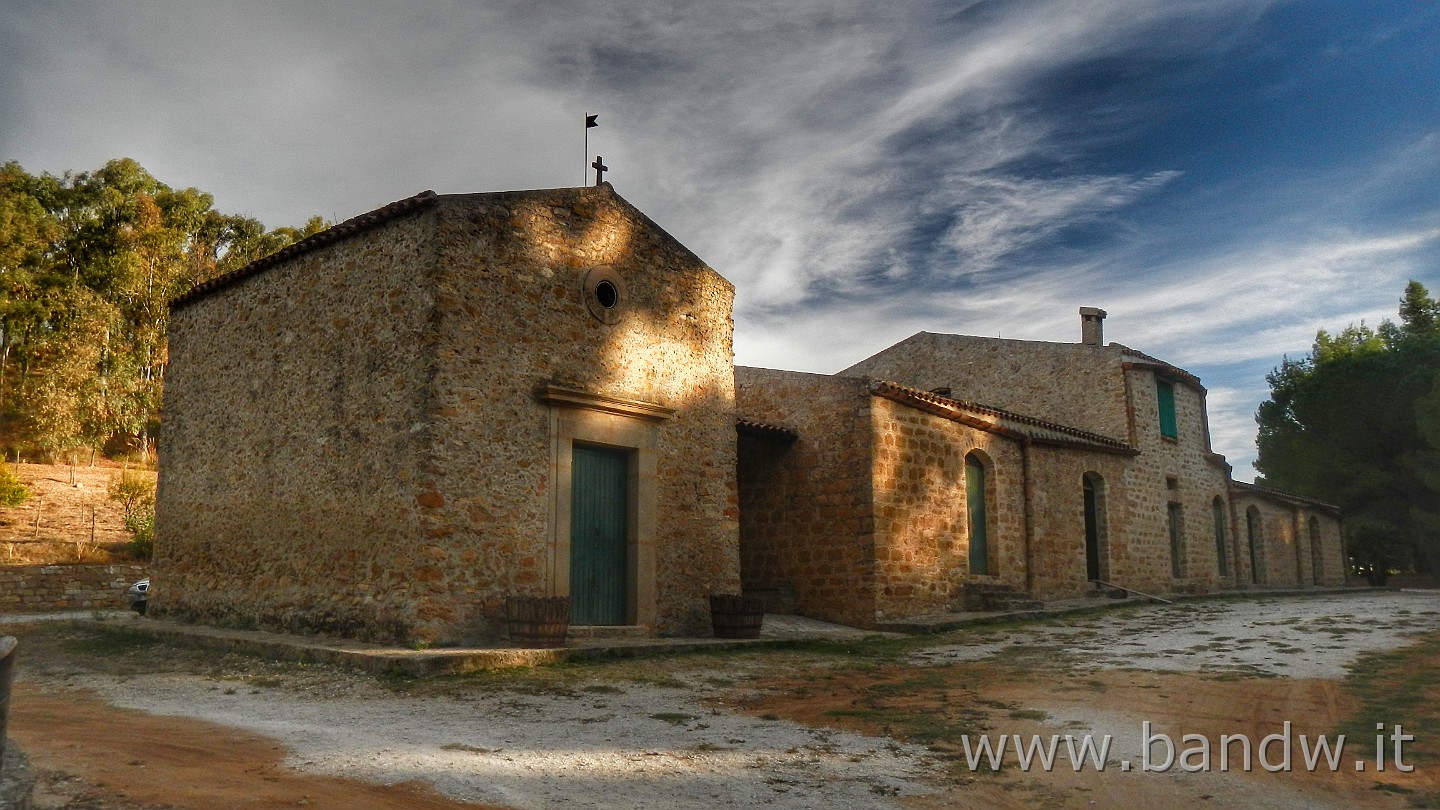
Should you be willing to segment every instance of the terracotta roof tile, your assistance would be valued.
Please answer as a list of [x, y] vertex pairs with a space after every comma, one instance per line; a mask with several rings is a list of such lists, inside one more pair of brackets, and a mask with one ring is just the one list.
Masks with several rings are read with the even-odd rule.
[[799, 438], [798, 430], [785, 426], [777, 425], [744, 418], [737, 418], [736, 423], [737, 433], [764, 439], [783, 441], [793, 441]]
[[1340, 507], [1317, 500], [1245, 482], [1231, 480], [1230, 485], [1232, 490], [1267, 498], [1295, 505], [1309, 506], [1339, 515]]
[[1158, 370], [1189, 384], [1198, 387], [1201, 391], [1205, 390], [1199, 378], [1195, 375], [1174, 365], [1119, 343], [1112, 342], [1110, 345], [1121, 350], [1124, 356], [1124, 360], [1129, 363]]
[[1124, 442], [1110, 437], [968, 401], [943, 396], [889, 381], [877, 380], [871, 383], [870, 390], [872, 394], [913, 406], [925, 411], [988, 431], [1035, 443], [1086, 448], [1106, 452], [1131, 455], [1139, 453]]

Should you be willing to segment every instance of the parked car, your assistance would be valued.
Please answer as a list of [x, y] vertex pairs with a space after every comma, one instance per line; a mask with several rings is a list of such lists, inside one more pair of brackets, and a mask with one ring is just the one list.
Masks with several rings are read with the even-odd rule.
[[127, 589], [126, 596], [129, 607], [141, 615], [145, 615], [148, 604], [148, 593], [150, 581], [148, 577], [134, 583]]

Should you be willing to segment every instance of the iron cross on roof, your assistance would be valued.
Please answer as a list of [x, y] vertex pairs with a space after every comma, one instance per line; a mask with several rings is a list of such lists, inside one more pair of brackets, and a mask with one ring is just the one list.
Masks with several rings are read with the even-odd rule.
[[602, 157], [597, 155], [596, 159], [591, 165], [596, 171], [596, 186], [600, 185], [603, 181], [603, 173], [608, 170], [608, 166], [604, 165]]

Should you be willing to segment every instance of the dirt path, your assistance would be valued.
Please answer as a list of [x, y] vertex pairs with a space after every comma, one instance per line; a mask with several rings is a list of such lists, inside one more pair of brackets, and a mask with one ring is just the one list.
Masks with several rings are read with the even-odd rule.
[[[338, 671], [131, 642], [117, 649], [35, 625], [13, 715], [16, 736], [42, 766], [73, 773], [152, 807], [324, 807], [444, 807], [459, 806], [633, 808], [709, 807], [866, 808], [1170, 806], [1245, 807], [1406, 807], [1410, 796], [1440, 796], [1432, 773], [1356, 772], [1350, 764], [1373, 747], [1366, 739], [1336, 773], [1140, 772], [1141, 722], [1181, 743], [1187, 733], [1216, 744], [1222, 735], [1244, 735], [1256, 745], [1289, 719], [1293, 735], [1332, 734], [1355, 710], [1354, 699], [1333, 676], [1364, 652], [1410, 645], [1416, 633], [1440, 632], [1440, 595], [1385, 594], [1159, 607], [900, 642], [594, 664], [396, 684]], [[984, 735], [1111, 735], [1108, 768], [1021, 770], [1011, 754], [999, 771], [967, 765], [960, 744]]]
[[304, 806], [361, 810], [452, 810], [477, 806], [442, 798], [424, 786], [403, 784], [392, 786], [299, 773], [282, 765], [288, 750], [273, 738], [193, 719], [154, 716], [119, 709], [79, 692], [51, 694], [23, 685], [15, 692], [10, 730], [39, 770], [70, 774], [97, 788], [100, 793], [137, 804], [200, 810], [277, 810]]

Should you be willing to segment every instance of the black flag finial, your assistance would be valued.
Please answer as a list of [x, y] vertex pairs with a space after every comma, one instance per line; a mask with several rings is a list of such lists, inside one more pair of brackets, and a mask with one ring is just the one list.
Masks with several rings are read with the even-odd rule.
[[[588, 143], [589, 129], [598, 126], [598, 114], [593, 114], [585, 113], [585, 126], [584, 130], [585, 152], [585, 156], [588, 157], [589, 153]], [[597, 181], [596, 186], [600, 184], [600, 176], [603, 171], [602, 167], [596, 166], [597, 172]], [[582, 169], [582, 186], [584, 185], [585, 179], [584, 171]], [[598, 156], [596, 163], [600, 163]]]

